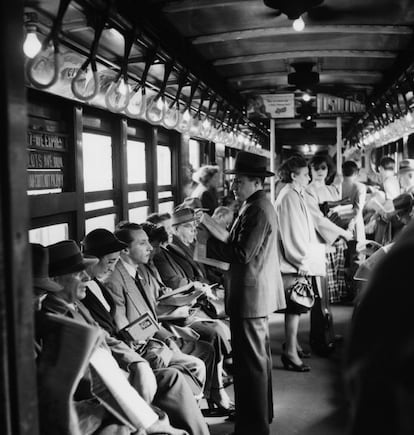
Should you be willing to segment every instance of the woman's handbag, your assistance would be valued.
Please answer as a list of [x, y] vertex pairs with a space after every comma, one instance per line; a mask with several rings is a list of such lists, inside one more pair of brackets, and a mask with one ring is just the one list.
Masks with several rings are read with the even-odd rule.
[[302, 306], [306, 308], [310, 308], [314, 305], [315, 301], [315, 297], [311, 282], [305, 277], [298, 277], [292, 287], [290, 288], [289, 293], [290, 300], [298, 305]]

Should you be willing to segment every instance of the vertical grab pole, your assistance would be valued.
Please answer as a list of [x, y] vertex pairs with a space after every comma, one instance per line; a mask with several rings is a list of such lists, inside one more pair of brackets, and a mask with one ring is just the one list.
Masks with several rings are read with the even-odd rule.
[[[276, 156], [275, 149], [275, 121], [272, 117], [270, 120], [270, 170], [271, 172], [275, 172], [275, 160]], [[275, 178], [273, 175], [270, 179], [270, 198], [273, 205], [275, 201]]]
[[[337, 134], [336, 149], [336, 164], [337, 174], [340, 178], [341, 180], [342, 172], [342, 120], [340, 116], [339, 115], [336, 119]], [[342, 183], [340, 183], [339, 186], [340, 192], [341, 197], [342, 195]]]

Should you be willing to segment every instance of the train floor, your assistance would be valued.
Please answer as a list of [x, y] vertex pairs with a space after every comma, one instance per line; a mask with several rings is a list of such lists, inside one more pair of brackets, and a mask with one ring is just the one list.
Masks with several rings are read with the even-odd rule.
[[[273, 364], [273, 390], [275, 418], [271, 426], [271, 435], [345, 435], [347, 425], [347, 408], [342, 379], [341, 365], [344, 343], [340, 343], [332, 355], [328, 359], [312, 355], [311, 359], [305, 361], [311, 366], [311, 373], [299, 373], [284, 370], [280, 361], [281, 347], [284, 340], [283, 314], [273, 314], [270, 319], [270, 329]], [[352, 313], [352, 306], [332, 306], [336, 334], [340, 334], [345, 337]], [[211, 435], [224, 435], [233, 432], [233, 423], [225, 421], [225, 417], [208, 417], [207, 422], [210, 428]], [[309, 314], [301, 317], [299, 339], [305, 349], [307, 348], [309, 329]], [[233, 390], [231, 385], [227, 390], [229, 395], [233, 398]], [[206, 404], [202, 402], [202, 409]]]

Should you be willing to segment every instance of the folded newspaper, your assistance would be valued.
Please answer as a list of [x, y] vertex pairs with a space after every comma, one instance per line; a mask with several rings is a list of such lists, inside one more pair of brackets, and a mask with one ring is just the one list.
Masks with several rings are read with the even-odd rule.
[[207, 214], [203, 213], [200, 219], [200, 223], [203, 224], [214, 237], [223, 242], [227, 242], [229, 238], [230, 234], [226, 229], [221, 226], [213, 219]]
[[193, 305], [196, 301], [203, 293], [203, 291], [194, 288], [194, 283], [191, 282], [187, 284], [161, 296], [157, 300], [158, 304], [163, 305], [170, 305], [178, 307], [188, 305]]

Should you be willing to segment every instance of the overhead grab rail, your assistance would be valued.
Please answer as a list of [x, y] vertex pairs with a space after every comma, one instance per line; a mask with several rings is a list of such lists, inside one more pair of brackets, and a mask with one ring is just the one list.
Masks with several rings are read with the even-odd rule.
[[[27, 64], [27, 76], [30, 82], [39, 89], [45, 89], [54, 85], [58, 81], [60, 66], [60, 53], [59, 34], [61, 29], [63, 18], [67, 10], [71, 0], [60, 0], [58, 11], [51, 30], [47, 37], [44, 40], [40, 51], [34, 58], [29, 60]], [[48, 63], [44, 55], [44, 54], [49, 48], [51, 42], [53, 46], [52, 70], [53, 72], [51, 78], [47, 82], [40, 81], [35, 77], [36, 73], [41, 67], [45, 68]]]
[[124, 35], [125, 42], [124, 47], [124, 55], [120, 70], [113, 82], [108, 89], [105, 95], [105, 102], [107, 107], [113, 112], [118, 113], [126, 109], [130, 99], [130, 90], [128, 82], [128, 70], [129, 58], [133, 45], [137, 38], [139, 33], [137, 27], [134, 27], [128, 34]]
[[126, 114], [131, 117], [136, 118], [140, 118], [145, 114], [146, 108], [146, 85], [147, 77], [149, 70], [154, 63], [156, 59], [157, 53], [157, 48], [149, 48], [146, 54], [145, 66], [142, 74], [140, 79], [130, 93], [129, 103], [125, 109]]
[[173, 129], [176, 127], [179, 120], [180, 109], [180, 105], [179, 103], [183, 87], [186, 83], [188, 78], [188, 69], [181, 71], [178, 78], [178, 86], [177, 91], [175, 96], [168, 105], [163, 119], [162, 123], [165, 127], [169, 129]]
[[[95, 17], [94, 28], [95, 31], [90, 53], [88, 57], [78, 70], [71, 83], [71, 90], [75, 97], [83, 101], [89, 101], [97, 95], [99, 90], [99, 83], [97, 70], [96, 57], [100, 39], [103, 31], [108, 20], [110, 10], [112, 6], [113, 0], [108, 2], [108, 4], [103, 14]], [[88, 91], [87, 87], [86, 78], [87, 69], [90, 64], [92, 72], [92, 90], [88, 93], [83, 93], [83, 91]]]

